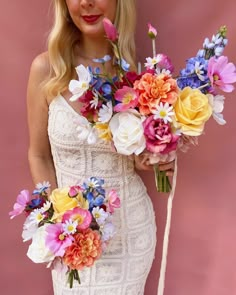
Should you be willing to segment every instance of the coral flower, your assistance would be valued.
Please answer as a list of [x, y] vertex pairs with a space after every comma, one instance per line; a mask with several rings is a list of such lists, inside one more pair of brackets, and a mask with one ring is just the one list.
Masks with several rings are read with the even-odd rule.
[[177, 82], [167, 74], [161, 74], [157, 76], [150, 73], [145, 73], [140, 80], [134, 82], [134, 89], [138, 91], [139, 95], [139, 110], [142, 115], [148, 115], [152, 113], [152, 109], [156, 109], [156, 108], [160, 102], [168, 102], [171, 106], [177, 99], [178, 95], [178, 91]]
[[14, 204], [13, 209], [9, 214], [11, 219], [18, 215], [19, 215], [24, 211], [26, 206], [30, 199], [30, 195], [28, 190], [22, 190], [18, 196], [17, 197], [16, 203]]
[[58, 224], [51, 224], [47, 226], [46, 230], [47, 234], [46, 236], [45, 243], [49, 250], [55, 254], [55, 256], [59, 256], [61, 257], [64, 255], [65, 251], [66, 248], [72, 244], [73, 238], [72, 236], [64, 234], [64, 229], [62, 224], [60, 223], [56, 223]]
[[77, 221], [78, 223], [77, 229], [87, 229], [89, 226], [92, 220], [92, 218], [91, 213], [87, 210], [77, 207], [72, 210], [67, 211], [67, 212], [63, 215], [62, 222], [65, 222], [67, 220]]
[[74, 242], [66, 249], [65, 254], [63, 258], [63, 262], [67, 265], [68, 265], [71, 270], [80, 270], [84, 268], [85, 267], [89, 267], [93, 265], [95, 261], [99, 258], [102, 252], [102, 246], [101, 239], [99, 233], [90, 229], [88, 229], [78, 233], [74, 234]]
[[118, 103], [114, 108], [114, 111], [118, 112], [125, 111], [131, 108], [135, 108], [137, 106], [138, 102], [138, 93], [133, 89], [129, 87], [125, 86], [121, 89], [118, 89], [115, 94], [115, 98], [116, 100], [121, 102], [122, 103]]
[[208, 65], [208, 75], [210, 79], [212, 86], [217, 86], [222, 90], [226, 92], [231, 92], [234, 90], [234, 86], [230, 84], [236, 82], [236, 69], [234, 64], [232, 63], [228, 63], [228, 58], [225, 56], [220, 56], [219, 58], [215, 58], [215, 57], [210, 58]]

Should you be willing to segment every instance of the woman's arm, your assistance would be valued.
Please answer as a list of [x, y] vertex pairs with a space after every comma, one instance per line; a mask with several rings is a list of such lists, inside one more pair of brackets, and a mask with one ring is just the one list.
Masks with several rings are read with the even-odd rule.
[[32, 178], [35, 184], [39, 182], [45, 181], [49, 181], [51, 185], [51, 190], [57, 187], [55, 171], [54, 167], [48, 135], [47, 129], [48, 123], [48, 103], [42, 89], [42, 81], [44, 81], [47, 76], [49, 72], [47, 53], [43, 53], [35, 58], [31, 66], [28, 84], [27, 95], [27, 108], [28, 118], [29, 140], [29, 147], [28, 156], [29, 162]]

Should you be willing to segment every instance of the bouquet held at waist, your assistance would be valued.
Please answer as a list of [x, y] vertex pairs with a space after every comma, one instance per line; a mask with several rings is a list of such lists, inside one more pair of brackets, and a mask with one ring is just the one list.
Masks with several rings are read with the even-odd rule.
[[67, 275], [70, 288], [72, 288], [74, 280], [80, 282], [79, 271], [87, 267], [91, 267], [100, 257], [115, 233], [115, 227], [112, 220], [112, 216], [116, 209], [120, 207], [120, 200], [116, 191], [112, 189], [107, 193], [104, 188], [104, 180], [93, 177], [91, 177], [81, 185], [80, 184], [70, 187], [66, 187], [54, 190], [50, 193], [47, 193], [50, 186], [48, 182], [39, 183], [31, 195], [28, 190], [22, 190], [19, 194], [13, 209], [9, 214], [12, 218], [24, 212], [26, 217], [23, 227], [22, 237], [24, 241], [32, 240], [27, 252], [27, 256], [35, 263], [46, 263], [54, 269]]
[[149, 24], [148, 34], [152, 40], [153, 50], [153, 57], [146, 57], [145, 70], [141, 72], [140, 67], [138, 72], [130, 71], [130, 65], [122, 58], [119, 46], [119, 36], [115, 27], [106, 17], [103, 22], [106, 34], [113, 47], [115, 55], [116, 76], [112, 76], [105, 72], [104, 64], [112, 58], [108, 55], [92, 60], [96, 63], [100, 63], [104, 68], [104, 72], [98, 67], [93, 68], [80, 65], [75, 68], [79, 79], [70, 81], [69, 88], [72, 94], [70, 101], [79, 101], [82, 106], [77, 128], [79, 138], [92, 144], [101, 139], [109, 141], [116, 152], [125, 155], [141, 155], [151, 163], [154, 167], [158, 191], [168, 193], [171, 189], [171, 185], [164, 171], [159, 171], [157, 163], [175, 160], [177, 150], [186, 151], [189, 144], [197, 144], [197, 138], [204, 132], [205, 124], [212, 116], [221, 126], [226, 123], [222, 114], [225, 98], [220, 92], [232, 92], [234, 88], [232, 83], [236, 82], [236, 69], [234, 64], [228, 61], [227, 57], [222, 55], [228, 41], [226, 37], [226, 27], [221, 27], [211, 40], [206, 38], [202, 47], [195, 56], [187, 59], [185, 68], [181, 70], [178, 76], [173, 75], [174, 68], [168, 56], [162, 53], [156, 53], [155, 40], [158, 32]]

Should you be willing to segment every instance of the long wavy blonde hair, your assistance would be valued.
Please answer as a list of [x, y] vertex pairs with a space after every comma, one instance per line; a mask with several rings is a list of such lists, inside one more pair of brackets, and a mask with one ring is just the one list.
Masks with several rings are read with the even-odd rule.
[[[45, 81], [44, 88], [46, 96], [50, 98], [56, 97], [60, 93], [64, 92], [68, 87], [69, 82], [75, 75], [75, 47], [79, 40], [79, 31], [78, 29], [71, 20], [65, 0], [53, 0], [54, 10], [54, 23], [48, 39], [48, 52], [50, 68], [49, 78]], [[117, 0], [117, 4], [115, 24], [119, 33], [119, 44], [122, 57], [131, 65], [131, 69], [135, 70], [135, 44], [134, 35], [136, 23], [136, 19], [135, 0]]]

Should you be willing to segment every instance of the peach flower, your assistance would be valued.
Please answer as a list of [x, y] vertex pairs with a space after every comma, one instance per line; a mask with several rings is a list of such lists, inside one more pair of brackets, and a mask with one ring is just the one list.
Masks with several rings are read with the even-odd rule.
[[138, 91], [139, 95], [139, 110], [142, 115], [147, 115], [151, 114], [153, 109], [156, 109], [157, 105], [161, 102], [166, 103], [167, 101], [170, 105], [174, 104], [177, 99], [178, 95], [178, 88], [176, 80], [172, 78], [167, 74], [155, 75], [151, 73], [145, 73], [140, 80], [135, 81], [134, 85], [134, 89]]
[[102, 244], [101, 240], [100, 235], [97, 231], [94, 231], [90, 228], [73, 235], [74, 241], [71, 246], [68, 247], [63, 258], [63, 262], [72, 270], [81, 270], [85, 267], [89, 267], [93, 265], [96, 260], [101, 256], [102, 250]]

